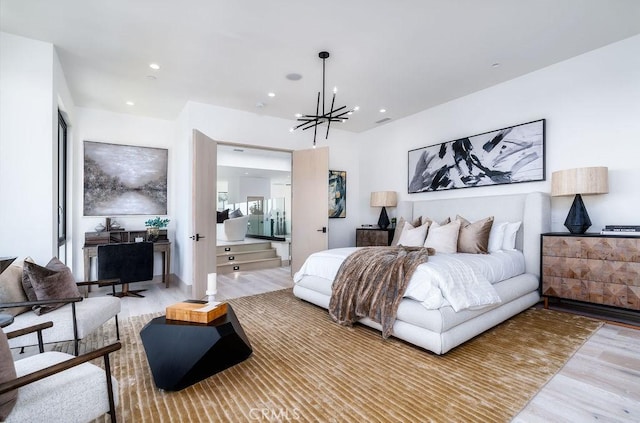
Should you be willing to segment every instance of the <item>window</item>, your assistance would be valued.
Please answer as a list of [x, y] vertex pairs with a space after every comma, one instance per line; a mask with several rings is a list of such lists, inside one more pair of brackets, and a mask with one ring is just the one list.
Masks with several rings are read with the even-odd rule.
[[66, 211], [67, 195], [66, 191], [67, 181], [67, 125], [60, 111], [58, 111], [58, 244], [59, 248], [66, 244], [67, 234], [67, 216]]

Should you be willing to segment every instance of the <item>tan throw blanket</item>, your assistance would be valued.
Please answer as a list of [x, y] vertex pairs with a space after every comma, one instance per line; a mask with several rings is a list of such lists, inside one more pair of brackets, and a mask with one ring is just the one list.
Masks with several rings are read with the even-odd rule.
[[368, 247], [356, 250], [353, 254], [349, 255], [340, 267], [332, 286], [332, 294], [329, 306], [329, 312], [331, 316], [337, 323], [350, 326], [362, 317], [368, 317], [382, 326], [382, 335], [385, 339], [390, 337], [399, 304], [408, 285], [409, 281], [417, 266], [427, 261], [429, 255], [433, 255], [436, 251], [430, 248], [397, 246], [399, 247]]

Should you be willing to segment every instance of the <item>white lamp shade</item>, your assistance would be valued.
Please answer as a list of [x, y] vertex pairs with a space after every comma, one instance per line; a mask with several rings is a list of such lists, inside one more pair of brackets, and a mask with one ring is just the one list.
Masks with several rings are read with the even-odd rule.
[[594, 194], [601, 194], [608, 193], [608, 167], [586, 167], [580, 168], [557, 171], [552, 173], [552, 196], [565, 196], [579, 194], [585, 195]]
[[395, 207], [397, 204], [397, 193], [394, 191], [382, 191], [380, 192], [372, 192], [370, 199], [370, 207]]

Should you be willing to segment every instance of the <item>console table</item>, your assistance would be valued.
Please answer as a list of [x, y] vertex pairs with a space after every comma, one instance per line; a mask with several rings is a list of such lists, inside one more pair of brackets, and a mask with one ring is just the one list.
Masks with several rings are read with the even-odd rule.
[[[90, 280], [91, 274], [92, 257], [97, 257], [97, 249], [98, 245], [119, 242], [134, 242], [136, 237], [144, 237], [147, 231], [119, 231], [89, 232], [85, 233], [85, 243], [83, 248], [84, 264], [84, 281]], [[167, 288], [169, 283], [171, 252], [171, 243], [168, 239], [166, 230], [161, 230], [158, 241], [154, 243], [154, 252], [159, 252], [162, 256], [162, 280]]]

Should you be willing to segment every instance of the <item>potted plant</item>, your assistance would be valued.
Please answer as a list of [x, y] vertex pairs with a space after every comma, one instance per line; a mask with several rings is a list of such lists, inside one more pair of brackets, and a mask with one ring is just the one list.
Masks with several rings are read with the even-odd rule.
[[169, 219], [161, 219], [160, 217], [156, 217], [153, 219], [149, 219], [145, 221], [145, 225], [147, 229], [147, 240], [151, 242], [157, 242], [159, 235], [159, 230], [166, 227], [170, 221]]

